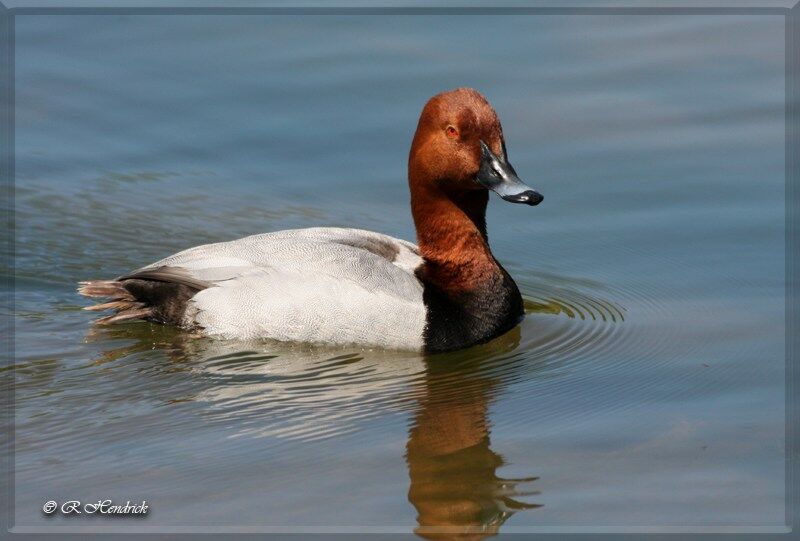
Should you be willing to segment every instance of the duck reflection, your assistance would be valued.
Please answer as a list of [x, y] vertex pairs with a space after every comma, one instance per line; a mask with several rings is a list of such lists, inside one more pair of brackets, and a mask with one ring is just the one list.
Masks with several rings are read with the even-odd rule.
[[491, 449], [488, 409], [491, 400], [503, 383], [496, 377], [490, 377], [481, 371], [481, 365], [491, 361], [497, 354], [514, 349], [519, 341], [519, 328], [484, 347], [490, 355], [461, 355], [459, 360], [454, 354], [431, 357], [426, 360], [426, 372], [417, 410], [409, 434], [406, 456], [410, 479], [408, 498], [417, 511], [418, 526], [415, 531], [420, 536], [431, 539], [479, 539], [499, 533], [500, 526], [515, 512], [540, 507], [540, 504], [521, 502], [517, 497], [535, 495], [537, 491], [520, 491], [517, 485], [532, 482], [538, 478], [503, 479], [495, 471], [504, 464], [503, 458]]
[[[416, 352], [383, 350], [365, 351], [358, 348], [327, 348], [305, 344], [291, 344], [260, 341], [215, 340], [178, 332], [161, 334], [156, 325], [138, 324], [96, 327], [86, 339], [102, 347], [92, 364], [102, 365], [133, 356], [148, 361], [139, 365], [139, 378], [154, 374], [185, 372], [188, 377], [175, 379], [183, 389], [180, 401], [204, 404], [197, 412], [211, 422], [222, 422], [233, 432], [232, 437], [274, 437], [302, 442], [317, 441], [355, 431], [369, 417], [405, 410], [416, 401], [407, 392], [411, 381], [421, 378], [425, 371], [423, 360]], [[166, 402], [173, 403], [175, 392], [165, 387], [159, 391], [168, 396]], [[144, 384], [153, 391], [160, 381]], [[149, 350], [160, 350], [152, 355]]]
[[[417, 511], [417, 534], [428, 539], [479, 539], [498, 533], [502, 524], [516, 512], [541, 506], [518, 498], [538, 494], [530, 484], [537, 478], [505, 479], [496, 474], [505, 460], [491, 448], [489, 405], [515, 371], [520, 335], [519, 328], [485, 345], [426, 358], [410, 352], [328, 350], [321, 348], [203, 339], [156, 325], [133, 324], [96, 328], [85, 338], [100, 347], [92, 364], [102, 365], [153, 350], [160, 350], [170, 362], [156, 355], [141, 376], [148, 373], [185, 372], [194, 376], [184, 383], [182, 400], [206, 403], [202, 413], [210, 422], [222, 422], [235, 428], [237, 436], [278, 437], [306, 443], [351, 432], [368, 416], [401, 410], [413, 410], [413, 421], [405, 448], [410, 482], [407, 498]], [[365, 399], [371, 406], [365, 410]]]

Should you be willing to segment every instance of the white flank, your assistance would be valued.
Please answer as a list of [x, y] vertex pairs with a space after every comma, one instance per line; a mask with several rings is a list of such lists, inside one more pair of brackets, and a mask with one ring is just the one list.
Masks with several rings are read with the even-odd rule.
[[186, 326], [200, 325], [207, 335], [241, 339], [264, 338], [279, 340], [336, 344], [352, 344], [405, 349], [421, 349], [426, 310], [422, 298], [423, 286], [413, 273], [422, 263], [415, 245], [389, 236], [362, 230], [342, 228], [309, 228], [256, 235], [228, 242], [198, 246], [168, 257], [144, 268], [167, 266], [181, 267], [195, 277], [213, 283], [212, 287], [201, 291], [190, 300], [185, 319]]

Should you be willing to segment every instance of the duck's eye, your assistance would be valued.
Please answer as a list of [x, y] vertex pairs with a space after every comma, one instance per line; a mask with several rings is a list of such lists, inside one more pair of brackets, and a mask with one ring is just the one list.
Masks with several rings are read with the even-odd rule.
[[446, 134], [449, 138], [457, 138], [459, 134], [458, 131], [455, 127], [451, 126], [447, 126], [445, 130]]

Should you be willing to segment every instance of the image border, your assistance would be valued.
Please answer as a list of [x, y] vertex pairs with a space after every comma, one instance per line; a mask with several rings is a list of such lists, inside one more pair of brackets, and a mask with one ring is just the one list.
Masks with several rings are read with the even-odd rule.
[[299, 535], [324, 534], [328, 537], [350, 538], [354, 535], [370, 535], [369, 539], [388, 538], [414, 538], [411, 525], [402, 533], [396, 528], [324, 527], [250, 531], [244, 526], [241, 532], [225, 530], [218, 533], [162, 528], [147, 532], [147, 524], [131, 526], [145, 531], [126, 533], [99, 533], [90, 529], [81, 533], [81, 525], [75, 524], [75, 533], [28, 531], [14, 527], [14, 354], [14, 258], [15, 254], [14, 213], [15, 157], [14, 153], [15, 113], [14, 49], [16, 16], [58, 15], [452, 15], [781, 15], [785, 17], [785, 345], [785, 528], [725, 525], [688, 527], [684, 530], [671, 527], [535, 527], [502, 529], [502, 536], [536, 536], [543, 539], [585, 536], [601, 539], [681, 538], [728, 539], [733, 535], [744, 534], [746, 539], [769, 537], [800, 539], [797, 508], [800, 501], [800, 488], [796, 474], [800, 449], [796, 424], [800, 407], [797, 394], [799, 372], [796, 357], [800, 341], [797, 331], [798, 306], [797, 291], [797, 253], [800, 168], [800, 95], [800, 2], [792, 7], [685, 7], [622, 7], [611, 5], [604, 7], [598, 2], [590, 6], [451, 6], [382, 7], [358, 6], [303, 7], [286, 5], [258, 7], [19, 7], [7, 8], [0, 2], [0, 143], [0, 188], [3, 203], [1, 212], [6, 231], [2, 240], [3, 286], [0, 295], [4, 316], [2, 342], [5, 360], [0, 376], [3, 415], [2, 458], [7, 490], [0, 490], [0, 535], [27, 538], [53, 537], [68, 540], [121, 535], [130, 540], [150, 537], [229, 539], [269, 534], [274, 539], [297, 539]]

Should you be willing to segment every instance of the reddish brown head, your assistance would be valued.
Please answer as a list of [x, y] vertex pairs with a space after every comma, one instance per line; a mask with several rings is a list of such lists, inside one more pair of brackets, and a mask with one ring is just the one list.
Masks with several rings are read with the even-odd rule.
[[409, 177], [412, 193], [418, 189], [434, 188], [451, 195], [477, 190], [492, 189], [508, 201], [535, 205], [542, 201], [541, 195], [522, 183], [508, 162], [501, 124], [495, 111], [483, 95], [471, 88], [460, 88], [433, 96], [423, 108], [412, 144], [409, 161]]
[[522, 182], [508, 161], [501, 125], [496, 113], [483, 95], [471, 88], [460, 88], [439, 94], [430, 99], [422, 111], [409, 155], [409, 181], [413, 214], [422, 255], [430, 262], [429, 271], [439, 275], [437, 282], [447, 282], [448, 287], [471, 288], [476, 281], [487, 278], [496, 263], [490, 253], [486, 239], [485, 212], [489, 190], [493, 190], [506, 201], [536, 205], [544, 198]]

